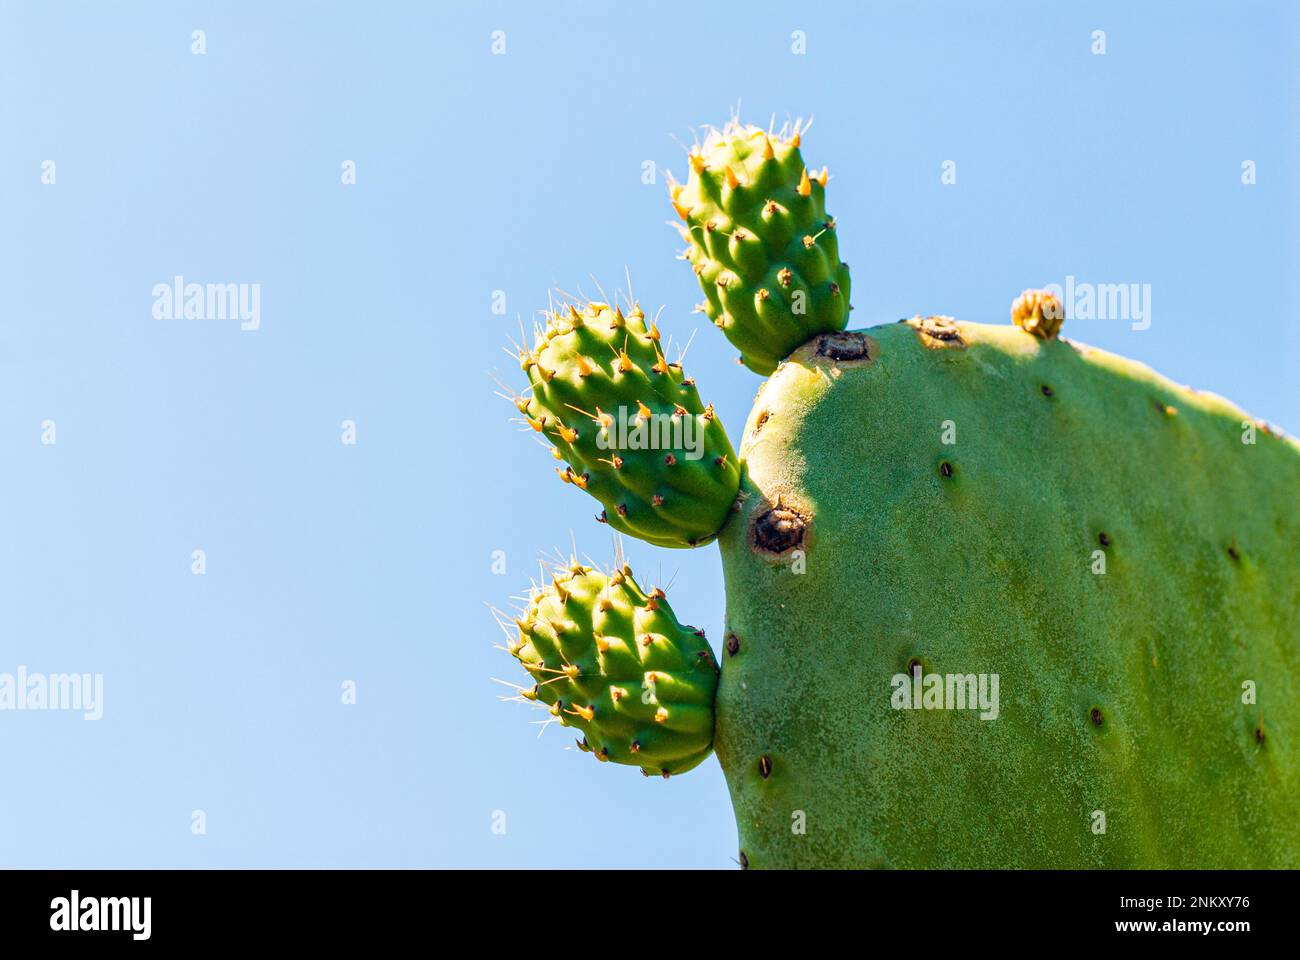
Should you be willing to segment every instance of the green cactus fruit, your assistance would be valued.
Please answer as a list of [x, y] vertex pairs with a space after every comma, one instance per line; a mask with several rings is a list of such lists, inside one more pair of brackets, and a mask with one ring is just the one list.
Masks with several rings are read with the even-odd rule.
[[692, 769], [711, 754], [714, 725], [713, 708], [719, 669], [702, 631], [679, 623], [661, 590], [643, 591], [626, 566], [607, 574], [574, 561], [565, 568], [555, 570], [551, 584], [532, 588], [525, 613], [516, 621], [518, 636], [509, 649], [537, 683], [521, 696], [545, 704], [560, 723], [578, 728], [585, 735], [578, 745], [601, 760], [637, 766], [648, 774], [667, 776]]
[[520, 351], [520, 366], [527, 372], [531, 386], [515, 403], [532, 427], [554, 443], [553, 454], [569, 465], [557, 471], [562, 480], [587, 491], [605, 507], [600, 519], [621, 532], [664, 547], [692, 547], [711, 541], [732, 509], [739, 484], [739, 467], [733, 448], [711, 404], [703, 405], [693, 380], [685, 377], [680, 364], [665, 359], [657, 327], [634, 305], [627, 313], [603, 303], [587, 303], [581, 310], [574, 304], [550, 314], [531, 351]]
[[743, 364], [766, 376], [796, 347], [818, 333], [844, 329], [849, 315], [850, 278], [848, 265], [840, 261], [834, 220], [826, 213], [824, 201], [827, 171], [810, 175], [801, 156], [798, 129], [788, 138], [733, 121], [721, 130], [712, 132], [690, 156], [690, 173], [686, 184], [670, 184], [673, 206], [686, 225], [681, 232], [689, 245], [684, 256], [692, 265], [707, 299], [700, 307], [740, 351]]
[[[1300, 450], [1219, 397], [1177, 386], [1141, 364], [1077, 344], [1029, 335], [1018, 328], [929, 319], [819, 337], [795, 352], [760, 391], [741, 446], [743, 507], [719, 537], [726, 575], [728, 631], [718, 698], [716, 749], [729, 781], [745, 864], [756, 867], [1299, 867], [1300, 858], [1300, 651], [1294, 625], [1300, 621]], [[965, 691], [968, 705], [998, 677], [1000, 709], [900, 709], [895, 695], [919, 669], [919, 689]]]

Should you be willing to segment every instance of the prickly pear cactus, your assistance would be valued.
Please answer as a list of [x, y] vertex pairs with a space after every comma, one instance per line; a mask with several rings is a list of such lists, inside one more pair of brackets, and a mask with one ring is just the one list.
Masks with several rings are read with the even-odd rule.
[[[673, 522], [647, 520], [646, 497], [678, 477], [663, 456], [639, 457], [635, 485], [615, 468], [584, 467], [587, 489], [603, 502], [636, 505], [612, 525], [650, 541], [680, 546], [719, 540], [728, 602], [715, 699], [704, 640], [672, 619], [650, 630], [635, 619], [646, 596], [630, 585], [616, 624], [596, 617], [609, 582], [580, 568], [569, 581], [535, 593], [512, 649], [539, 682], [533, 693], [615, 759], [673, 773], [717, 750], [735, 805], [742, 867], [1300, 867], [1300, 513], [1300, 445], [1218, 397], [1173, 384], [1143, 365], [1061, 338], [1064, 310], [1050, 293], [1028, 290], [1013, 303], [1009, 326], [927, 317], [847, 332], [847, 275], [823, 233], [803, 249], [822, 258], [811, 266], [789, 239], [821, 217], [821, 179], [803, 175], [796, 144], [734, 123], [692, 155], [692, 181], [673, 191], [714, 316], [754, 370], [775, 371], [759, 392], [740, 445], [736, 482], [711, 473], [694, 507], [673, 503]], [[647, 384], [665, 387], [647, 411], [668, 414], [677, 376], [656, 371], [656, 337], [615, 334], [584, 318], [580, 336], [558, 331], [524, 359], [532, 393], [519, 407], [574, 467], [603, 462], [567, 434], [569, 410], [645, 397]], [[644, 629], [675, 663], [674, 683], [655, 693], [664, 706], [691, 706], [683, 739], [646, 753], [655, 718], [601, 699], [613, 683], [630, 691], [664, 669], [627, 649]], [[772, 302], [784, 268], [822, 296], [809, 316]], [[790, 212], [791, 223], [767, 235], [760, 195]], [[610, 357], [609, 372], [587, 386], [578, 357]], [[714, 418], [708, 449], [729, 455], [732, 447]], [[640, 344], [628, 370], [617, 369], [623, 341]], [[626, 656], [600, 659], [602, 637]]]
[[531, 381], [528, 391], [515, 400], [531, 427], [554, 443], [553, 455], [569, 465], [557, 471], [560, 479], [590, 493], [604, 506], [600, 519], [619, 531], [665, 547], [690, 547], [711, 541], [729, 513], [739, 482], [738, 460], [711, 404], [705, 407], [693, 380], [684, 376], [680, 363], [666, 360], [659, 331], [634, 304], [628, 313], [604, 303], [588, 303], [580, 310], [575, 304], [550, 313], [531, 350], [520, 350], [519, 362]]
[[694, 768], [710, 754], [713, 731], [713, 706], [719, 669], [702, 631], [679, 624], [661, 589], [642, 590], [626, 566], [607, 574], [574, 561], [565, 569], [555, 569], [551, 584], [532, 588], [525, 613], [516, 621], [517, 637], [509, 649], [537, 683], [520, 694], [526, 700], [542, 702], [561, 724], [578, 727], [585, 735], [578, 745], [599, 760], [639, 766], [645, 773], [667, 776]]
[[[1138, 867], [1295, 866], [1300, 862], [1300, 682], [1297, 644], [1300, 456], [1294, 443], [1268, 433], [1223, 399], [1178, 387], [1140, 364], [1065, 341], [1039, 339], [1015, 328], [929, 318], [814, 340], [798, 350], [762, 388], [745, 430], [743, 505], [720, 540], [729, 598], [716, 749], [727, 772], [746, 861], [752, 866]], [[997, 678], [998, 709], [897, 709], [891, 677]]]
[[734, 121], [712, 134], [689, 156], [690, 172], [687, 183], [670, 185], [674, 209], [685, 223], [681, 234], [688, 244], [684, 255], [697, 276], [706, 298], [701, 308], [741, 352], [742, 363], [762, 375], [770, 374], [781, 360], [815, 333], [844, 329], [849, 315], [850, 278], [848, 265], [840, 260], [834, 220], [824, 209], [828, 170], [810, 174], [801, 156], [798, 127], [789, 138]]

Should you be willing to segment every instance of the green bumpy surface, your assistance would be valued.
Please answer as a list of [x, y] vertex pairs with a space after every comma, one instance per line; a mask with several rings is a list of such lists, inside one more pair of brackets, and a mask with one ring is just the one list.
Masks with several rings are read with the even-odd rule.
[[644, 593], [626, 567], [608, 574], [574, 563], [549, 585], [533, 589], [524, 615], [517, 622], [520, 634], [510, 648], [537, 683], [522, 696], [548, 704], [552, 715], [564, 724], [579, 728], [586, 735], [578, 744], [601, 760], [639, 766], [645, 773], [666, 776], [687, 771], [702, 762], [712, 751], [717, 666], [703, 632], [679, 623], [660, 589]]
[[[1300, 550], [1300, 448], [1291, 439], [1246, 424], [1250, 418], [1222, 398], [1175, 385], [1138, 363], [1065, 341], [1038, 339], [1018, 329], [929, 319], [813, 340], [762, 387], [743, 439], [743, 509], [721, 534], [729, 603], [715, 746], [726, 772], [738, 820], [742, 864], [754, 867], [1300, 867]], [[923, 674], [999, 675], [998, 719], [980, 720], [977, 710], [894, 710], [892, 678], [919, 667]]]
[[710, 135], [692, 158], [688, 183], [673, 186], [673, 204], [687, 225], [682, 234], [690, 242], [686, 254], [707, 297], [702, 309], [740, 351], [743, 363], [760, 374], [767, 375], [794, 349], [818, 332], [843, 330], [849, 315], [850, 278], [848, 265], [840, 261], [833, 219], [824, 211], [825, 173], [810, 177], [800, 154], [798, 136], [785, 140], [760, 129], [732, 124]]
[[593, 495], [605, 508], [599, 519], [619, 531], [660, 546], [693, 547], [711, 541], [726, 520], [739, 485], [738, 461], [720, 420], [701, 400], [693, 380], [686, 378], [679, 363], [669, 363], [661, 350], [658, 331], [636, 307], [626, 314], [601, 302], [553, 314], [531, 350], [520, 357], [532, 389], [515, 402], [533, 428], [555, 443], [554, 455], [570, 464], [559, 476]]

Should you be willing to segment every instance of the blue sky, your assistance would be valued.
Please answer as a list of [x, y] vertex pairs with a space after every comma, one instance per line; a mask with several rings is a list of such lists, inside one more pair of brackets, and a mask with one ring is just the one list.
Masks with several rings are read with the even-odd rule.
[[[814, 116], [803, 155], [833, 175], [827, 198], [852, 275], [856, 327], [926, 312], [1000, 323], [1022, 288], [1056, 282], [1150, 284], [1150, 328], [1115, 319], [1066, 323], [1072, 337], [1143, 360], [1174, 379], [1230, 396], [1253, 414], [1299, 430], [1297, 292], [1297, 6], [1228, 3], [514, 4], [3, 3], [0, 13], [0, 282], [0, 671], [103, 674], [103, 714], [0, 711], [0, 865], [734, 866], [735, 827], [717, 763], [667, 782], [592, 761], [555, 727], [538, 739], [530, 710], [498, 701], [492, 678], [522, 679], [487, 611], [525, 587], [539, 552], [569, 545], [607, 561], [613, 545], [590, 500], [555, 481], [550, 458], [514, 424], [490, 377], [519, 378], [501, 349], [556, 288], [593, 293], [626, 285], [682, 340], [701, 327], [686, 365], [736, 438], [760, 380], [737, 365], [731, 347], [690, 309], [700, 296], [671, 229], [662, 171], [685, 172], [683, 143], [736, 108], [754, 122]], [[643, 581], [668, 582], [678, 615], [721, 637], [723, 584], [715, 548], [666, 552], [628, 541], [627, 555]], [[260, 323], [155, 318], [153, 287], [178, 275], [194, 282], [260, 284]], [[356, 423], [356, 444], [341, 443], [342, 421]], [[506, 575], [492, 574], [494, 550], [505, 551]]]

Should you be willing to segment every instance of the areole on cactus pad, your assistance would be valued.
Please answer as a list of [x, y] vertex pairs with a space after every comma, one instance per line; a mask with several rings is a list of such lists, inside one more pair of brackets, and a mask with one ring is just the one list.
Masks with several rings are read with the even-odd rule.
[[[706, 641], [625, 575], [572, 567], [532, 593], [511, 646], [538, 684], [525, 693], [586, 733], [586, 746], [650, 772], [681, 772], [716, 750], [735, 805], [742, 867], [1300, 867], [1300, 550], [1300, 445], [1221, 398], [1172, 383], [1141, 364], [1061, 338], [1062, 305], [1046, 291], [1026, 291], [1012, 304], [1011, 324], [991, 325], [930, 316], [847, 332], [847, 271], [823, 233], [809, 245], [789, 240], [821, 218], [821, 178], [803, 175], [797, 140], [732, 124], [691, 155], [692, 180], [673, 192], [714, 317], [753, 369], [773, 373], [759, 390], [736, 455], [717, 418], [680, 396], [684, 377], [663, 361], [654, 327], [598, 304], [573, 312], [521, 360], [531, 382], [520, 408], [603, 504], [628, 504], [614, 527], [654, 543], [682, 546], [718, 539], [728, 595], [718, 677]], [[712, 474], [705, 457], [686, 488], [661, 450], [617, 452], [623, 466], [576, 425], [634, 397], [650, 412], [707, 421], [704, 446], [730, 467]], [[772, 285], [784, 268], [820, 298], [802, 315]], [[659, 704], [614, 702], [609, 691], [653, 688]], [[768, 194], [791, 218], [775, 231], [761, 216]], [[688, 494], [657, 515], [654, 490]], [[679, 725], [655, 725], [658, 708], [684, 711]]]

